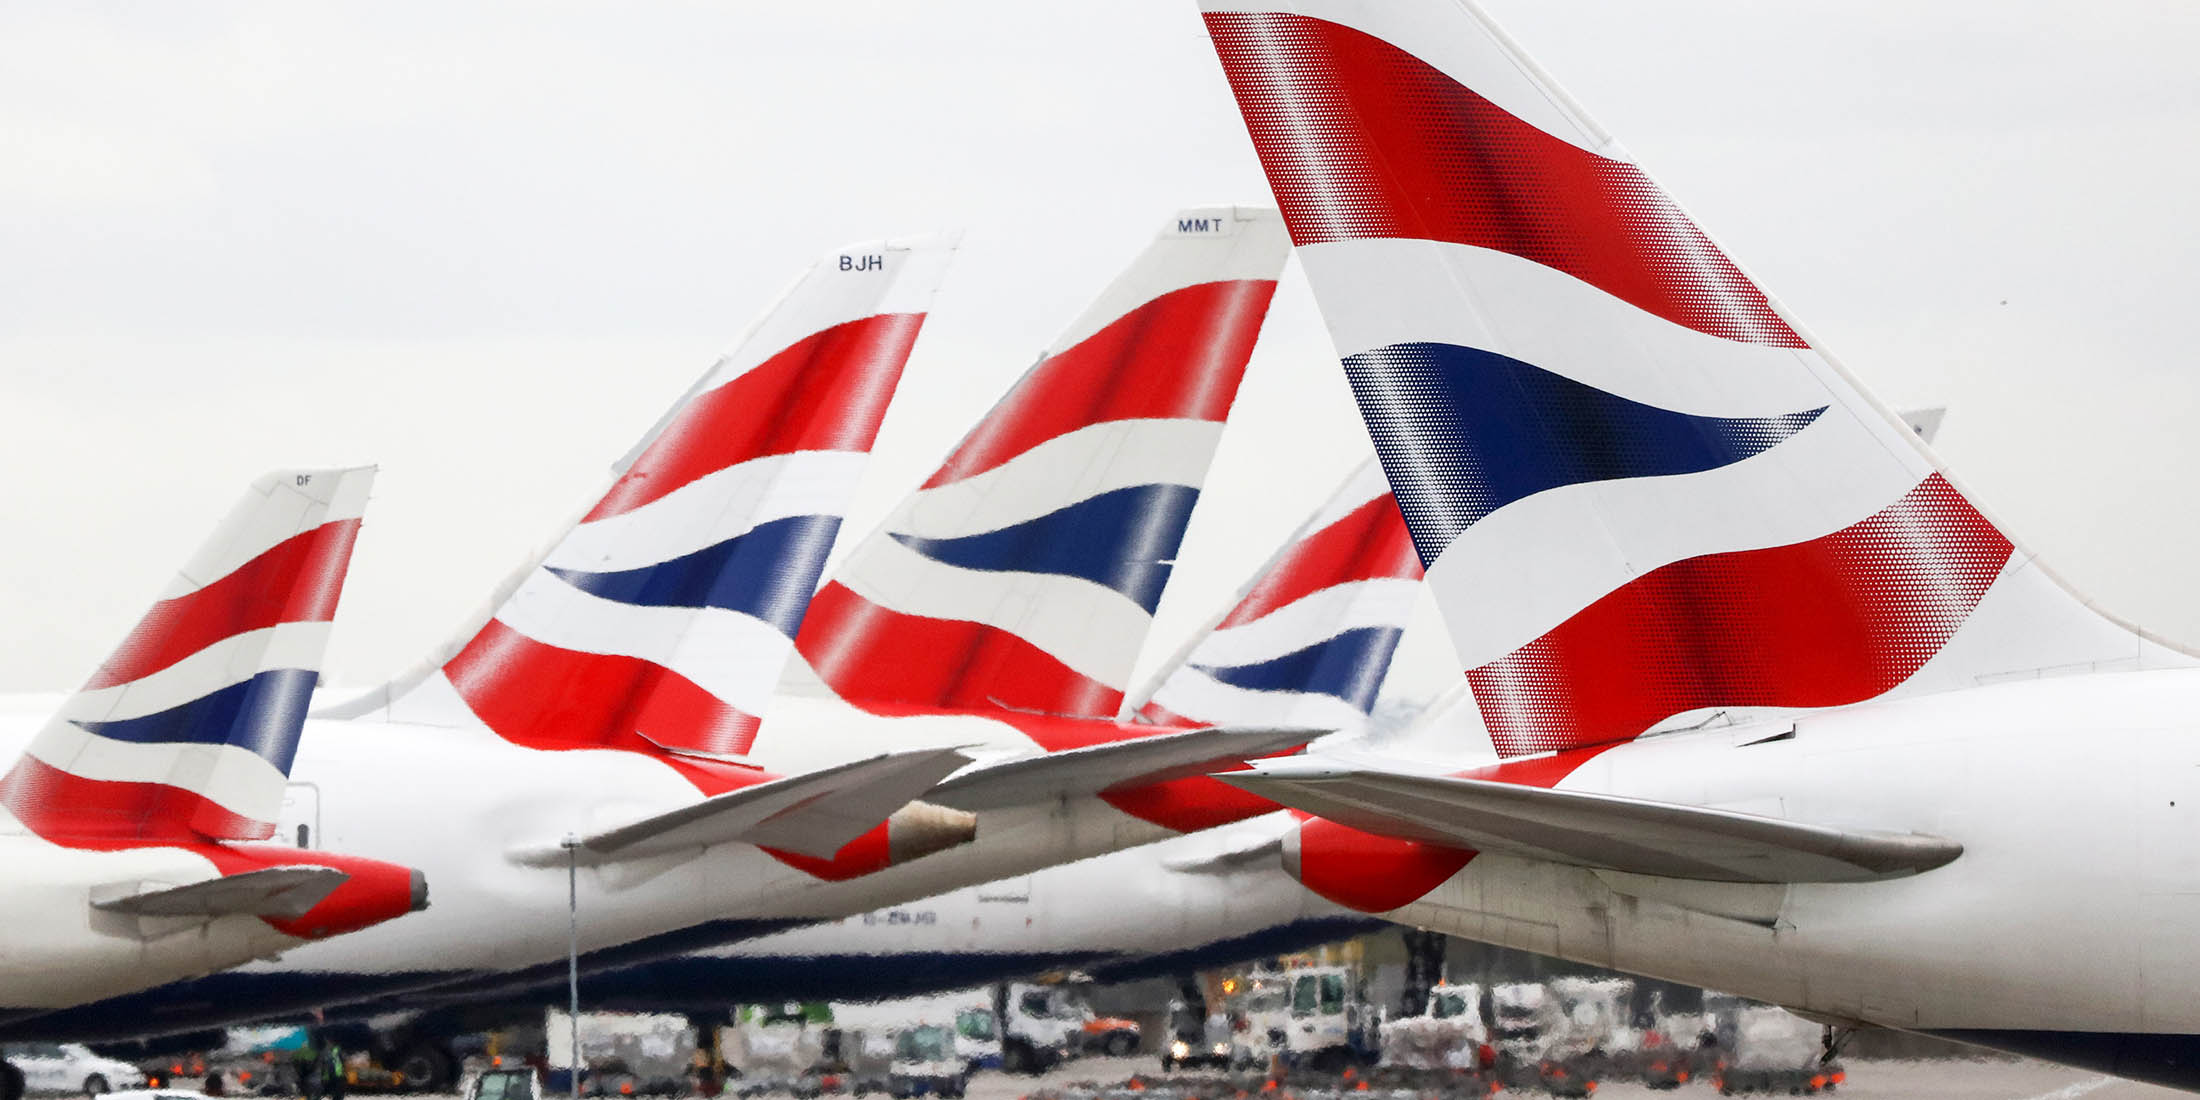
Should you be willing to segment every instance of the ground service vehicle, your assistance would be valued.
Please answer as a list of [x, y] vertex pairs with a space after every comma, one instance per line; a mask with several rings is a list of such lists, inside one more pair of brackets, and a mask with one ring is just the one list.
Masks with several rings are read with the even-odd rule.
[[1326, 1071], [1340, 1070], [1352, 1064], [1372, 1062], [1376, 1055], [1375, 1019], [1371, 1007], [1367, 1005], [1356, 968], [1329, 966], [1296, 969], [1285, 972], [1290, 987], [1289, 1014], [1285, 1048], [1287, 1061], [1293, 1066]]
[[1501, 983], [1491, 990], [1491, 1010], [1497, 1059], [1496, 1070], [1501, 1081], [1512, 1087], [1524, 1087], [1539, 1080], [1542, 1065], [1561, 1024], [1558, 1002], [1543, 984], [1530, 982]]
[[463, 1100], [544, 1100], [541, 1077], [533, 1067], [516, 1068], [492, 1068], [484, 1071], [467, 1083], [463, 1093]]
[[951, 1025], [935, 1023], [915, 1023], [900, 1029], [894, 1034], [892, 1058], [888, 1078], [888, 1092], [894, 1098], [937, 1096], [954, 1100], [963, 1096], [968, 1080], [968, 1067], [955, 1048], [955, 1030]]
[[1774, 1005], [1742, 1004], [1721, 1015], [1717, 1032], [1719, 1041], [1714, 1083], [1722, 1095], [1757, 1093], [1790, 1094], [1815, 1094], [1838, 1085], [1845, 1079], [1845, 1071], [1837, 1062], [1823, 1059], [1823, 1028]]
[[996, 1009], [1001, 1025], [1002, 1069], [1012, 1073], [1040, 1073], [1081, 1052], [1082, 1028], [1089, 1013], [1065, 984], [1007, 983], [996, 987]]
[[1382, 1025], [1382, 1065], [1418, 1069], [1480, 1070], [1494, 1064], [1496, 1055], [1483, 1014], [1483, 991], [1480, 985], [1440, 983], [1430, 989], [1422, 1014], [1392, 1018]]

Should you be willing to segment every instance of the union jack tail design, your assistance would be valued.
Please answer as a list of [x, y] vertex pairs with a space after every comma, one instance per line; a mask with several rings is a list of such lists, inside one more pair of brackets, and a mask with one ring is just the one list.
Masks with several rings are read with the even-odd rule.
[[1918, 436], [1861, 389], [1473, 5], [1453, 0], [1208, 4], [1207, 24], [1435, 590], [1493, 743], [1507, 756], [1601, 744], [1743, 708], [1821, 707], [2058, 672], [2191, 664], [2190, 657], [2088, 608], [1965, 499]]
[[479, 722], [511, 742], [541, 749], [615, 748], [707, 756], [744, 754], [750, 746], [954, 244], [937, 237], [853, 245], [819, 260], [743, 342], [709, 371], [623, 463], [610, 490], [518, 583], [490, 620], [439, 667], [330, 716], [385, 710], [395, 720], [458, 725]]
[[259, 478], [140, 622], [76, 695], [69, 698], [0, 782], [0, 803], [28, 831], [55, 842], [97, 846], [263, 839], [272, 835], [372, 481], [372, 468], [279, 471]]
[[1424, 572], [1382, 469], [1370, 457], [1262, 570], [1227, 615], [1197, 637], [1156, 675], [1153, 687], [1125, 707], [1143, 720], [1160, 723], [1229, 724], [1349, 730], [1361, 724], [1371, 711], [1412, 612]]
[[936, 473], [854, 552], [819, 596], [797, 642], [803, 661], [790, 664], [789, 690], [830, 693], [873, 712], [982, 708], [1112, 719], [1116, 714], [1289, 250], [1281, 223], [1274, 211], [1222, 208], [1184, 210], [965, 439]]

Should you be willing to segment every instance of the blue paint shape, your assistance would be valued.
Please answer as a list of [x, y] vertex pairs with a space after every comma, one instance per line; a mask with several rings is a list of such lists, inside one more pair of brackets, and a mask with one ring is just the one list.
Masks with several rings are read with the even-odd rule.
[[1499, 354], [1455, 345], [1416, 342], [1391, 345], [1343, 359], [1364, 419], [1398, 498], [1424, 567], [1473, 524], [1504, 506], [1549, 489], [1591, 482], [1691, 474], [1723, 467], [1766, 451], [1815, 421], [1827, 407], [1775, 416], [1736, 418], [1697, 416], [1646, 405]]
[[1238, 666], [1192, 665], [1220, 682], [1255, 691], [1326, 694], [1340, 699], [1364, 713], [1370, 713], [1403, 632], [1402, 628], [1369, 626], [1345, 631], [1315, 644], [1263, 662]]
[[915, 551], [940, 562], [972, 570], [1067, 575], [1085, 579], [1117, 591], [1151, 614], [1159, 602], [1199, 491], [1184, 485], [1152, 484], [1109, 491], [1019, 524], [974, 535], [934, 539], [895, 533], [894, 538]]
[[185, 743], [235, 746], [253, 752], [287, 774], [290, 770], [317, 675], [314, 670], [281, 669], [262, 672], [250, 678], [166, 710], [130, 719], [74, 722], [78, 727], [101, 737], [141, 744]]
[[684, 556], [642, 568], [602, 573], [553, 568], [549, 571], [581, 590], [612, 602], [668, 608], [719, 608], [739, 612], [765, 621], [790, 638], [796, 633], [839, 529], [840, 516], [807, 514], [763, 523], [742, 534]]

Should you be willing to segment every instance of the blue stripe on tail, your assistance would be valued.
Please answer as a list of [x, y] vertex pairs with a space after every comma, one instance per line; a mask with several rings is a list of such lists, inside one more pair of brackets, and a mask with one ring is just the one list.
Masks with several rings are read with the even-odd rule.
[[946, 564], [981, 571], [1047, 573], [1079, 577], [1118, 591], [1151, 614], [1156, 608], [1200, 491], [1180, 484], [1151, 484], [1110, 491], [1022, 523], [975, 535], [933, 539], [895, 533], [894, 538], [917, 552]]
[[135, 743], [187, 743], [236, 746], [255, 753], [287, 774], [296, 750], [298, 735], [318, 676], [314, 670], [284, 669], [261, 672], [250, 678], [169, 709], [130, 719], [74, 722], [80, 728], [101, 737]]
[[1426, 567], [1469, 526], [1504, 506], [1545, 490], [1588, 482], [1697, 473], [1729, 465], [1772, 448], [1813, 422], [1826, 408], [1766, 417], [1731, 418], [1690, 415], [1641, 404], [1503, 355], [1454, 345], [1418, 342], [1398, 344], [1347, 357], [1342, 361]]
[[770, 624], [791, 638], [798, 627], [838, 531], [840, 516], [808, 515], [769, 521], [737, 536], [681, 557], [642, 568], [604, 573], [555, 568], [548, 570], [575, 587], [603, 599], [634, 605], [674, 608], [719, 608], [747, 614]]
[[1247, 690], [1323, 694], [1341, 699], [1365, 713], [1371, 711], [1395, 650], [1403, 634], [1402, 628], [1368, 626], [1345, 631], [1308, 647], [1263, 662], [1237, 666], [1196, 665], [1192, 666], [1221, 682]]

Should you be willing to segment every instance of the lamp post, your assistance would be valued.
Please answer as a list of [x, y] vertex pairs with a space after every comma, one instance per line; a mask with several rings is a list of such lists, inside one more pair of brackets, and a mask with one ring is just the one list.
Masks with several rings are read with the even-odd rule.
[[570, 1047], [569, 1062], [569, 1082], [572, 1100], [580, 1100], [581, 1094], [580, 1072], [581, 1058], [579, 1023], [577, 888], [577, 857], [580, 841], [576, 835], [568, 834], [561, 843], [568, 854], [569, 886], [569, 950], [568, 954], [569, 1030]]

